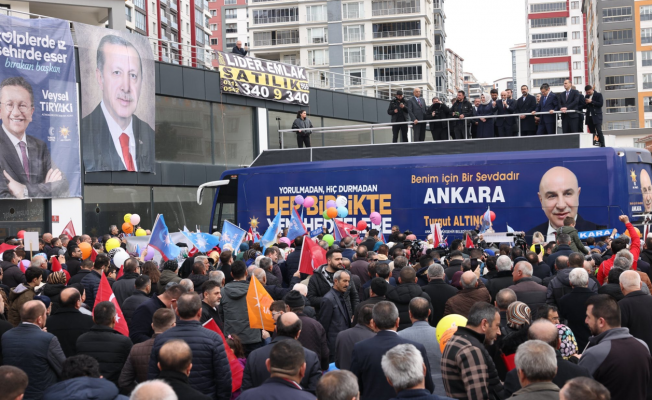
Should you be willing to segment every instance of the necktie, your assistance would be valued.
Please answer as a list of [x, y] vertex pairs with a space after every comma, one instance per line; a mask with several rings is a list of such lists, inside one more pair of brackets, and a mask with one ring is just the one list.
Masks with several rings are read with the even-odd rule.
[[24, 141], [20, 141], [19, 144], [20, 150], [21, 148], [21, 152], [23, 167], [24, 171], [27, 177], [27, 180], [30, 181], [30, 174], [29, 161], [27, 155], [26, 149], [26, 145]]
[[421, 99], [417, 98], [417, 102], [420, 107], [420, 100]]
[[566, 94], [566, 99], [568, 99], [569, 95], [569, 91], [567, 91]]
[[547, 97], [548, 96], [544, 96], [543, 101], [543, 105], [545, 105]]
[[505, 110], [506, 108], [506, 101], [503, 101], [503, 106]]
[[125, 165], [128, 171], [135, 171], [135, 168], [132, 156], [129, 150], [129, 143], [130, 139], [128, 135], [124, 133], [122, 133], [119, 138]]

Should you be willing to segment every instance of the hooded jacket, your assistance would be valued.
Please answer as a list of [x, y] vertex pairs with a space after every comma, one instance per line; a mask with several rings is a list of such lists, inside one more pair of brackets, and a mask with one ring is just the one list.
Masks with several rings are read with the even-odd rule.
[[11, 290], [10, 294], [8, 299], [10, 304], [7, 315], [8, 317], [8, 321], [15, 327], [19, 325], [21, 321], [19, 312], [23, 304], [33, 299], [35, 295], [35, 291], [34, 288], [26, 284], [20, 284]]
[[86, 377], [79, 377], [57, 383], [46, 390], [42, 400], [58, 400], [62, 399], [73, 400], [86, 400], [90, 399], [99, 400], [128, 400], [128, 397], [119, 394], [116, 386], [106, 379]]
[[9, 287], [13, 288], [17, 286], [21, 283], [26, 283], [26, 279], [24, 274], [17, 265], [4, 261], [0, 261], [0, 267], [3, 271], [3, 283]]
[[[566, 268], [558, 271], [556, 276], [552, 278], [548, 286], [546, 297], [547, 304], [552, 304], [559, 305], [559, 301], [562, 297], [571, 292], [572, 288], [570, 286], [569, 276], [572, 268]], [[589, 278], [588, 284], [588, 288], [596, 294], [598, 291], [598, 284]]]
[[385, 297], [389, 301], [393, 302], [396, 306], [399, 312], [400, 321], [398, 331], [408, 328], [412, 326], [412, 322], [409, 316], [409, 304], [412, 299], [417, 297], [421, 297], [429, 301], [430, 314], [429, 321], [430, 323], [434, 312], [430, 297], [427, 293], [422, 290], [422, 287], [415, 283], [403, 283], [395, 287], [388, 285], [388, 290]]
[[243, 281], [233, 281], [225, 285], [222, 291], [222, 297], [219, 308], [220, 314], [224, 323], [224, 332], [225, 336], [233, 334], [237, 334], [243, 344], [252, 344], [262, 342], [261, 329], [251, 329], [249, 326], [248, 309], [247, 308], [246, 297], [250, 283]]
[[[316, 312], [319, 313], [322, 297], [331, 290], [331, 286], [327, 280], [323, 277], [323, 271], [327, 265], [326, 263], [315, 270], [314, 273], [310, 279], [308, 285], [308, 299], [310, 300], [310, 304], [314, 307]], [[345, 303], [347, 307], [348, 315], [353, 315], [355, 308], [359, 303], [359, 296], [354, 286], [351, 282], [344, 296]]]
[[158, 290], [158, 295], [161, 295], [165, 290], [166, 286], [169, 282], [173, 282], [178, 283], [180, 282], [182, 278], [178, 276], [176, 272], [170, 270], [164, 269], [161, 274], [159, 281]]
[[[589, 249], [585, 247], [579, 238], [577, 228], [570, 226], [564, 226], [559, 228], [558, 232], [569, 235], [571, 239], [570, 248], [575, 252], [581, 252], [585, 255], [589, 253]], [[552, 252], [554, 253], [558, 250], [558, 246], [554, 246]]]

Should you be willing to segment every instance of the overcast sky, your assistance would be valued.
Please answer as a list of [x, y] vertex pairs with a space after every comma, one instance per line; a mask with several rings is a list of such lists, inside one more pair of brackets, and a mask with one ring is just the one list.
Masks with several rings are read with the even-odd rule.
[[524, 0], [445, 0], [444, 9], [446, 15], [445, 28], [447, 34], [445, 46], [464, 58], [463, 66], [465, 72], [472, 72], [480, 82], [492, 83], [499, 79], [512, 76], [512, 65], [510, 48], [517, 44], [526, 42], [526, 12]]

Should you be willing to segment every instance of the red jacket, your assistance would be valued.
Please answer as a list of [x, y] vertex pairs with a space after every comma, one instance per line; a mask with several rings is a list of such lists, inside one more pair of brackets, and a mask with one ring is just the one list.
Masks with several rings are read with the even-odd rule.
[[[637, 232], [631, 223], [627, 223], [626, 226], [628, 232], [631, 239], [630, 251], [632, 254], [634, 261], [632, 265], [632, 270], [637, 270], [637, 262], [639, 258], [641, 249], [640, 246], [640, 238]], [[597, 278], [600, 284], [602, 286], [607, 279], [609, 272], [613, 266], [613, 264], [616, 254], [615, 254], [608, 260], [602, 262], [598, 271]]]

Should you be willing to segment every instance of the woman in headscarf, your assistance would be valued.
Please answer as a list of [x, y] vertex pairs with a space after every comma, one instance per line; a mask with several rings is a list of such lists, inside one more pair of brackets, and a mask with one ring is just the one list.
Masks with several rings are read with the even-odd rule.
[[60, 294], [66, 287], [66, 277], [64, 271], [51, 272], [48, 276], [46, 285], [43, 286], [42, 294], [49, 297], [51, 301], [52, 307], [52, 312], [55, 312], [60, 306]]
[[[494, 125], [495, 119], [491, 118], [482, 118], [476, 121], [479, 122], [477, 130], [477, 138], [494, 138]], [[481, 98], [481, 104], [477, 110], [477, 116], [486, 116], [493, 115], [496, 110], [496, 103], [492, 101], [491, 97], [487, 94], [482, 93]]]
[[501, 351], [507, 356], [515, 354], [519, 345], [527, 341], [527, 333], [531, 320], [531, 310], [525, 303], [517, 301], [508, 306], [506, 315], [507, 319], [506, 334], [502, 341]]

